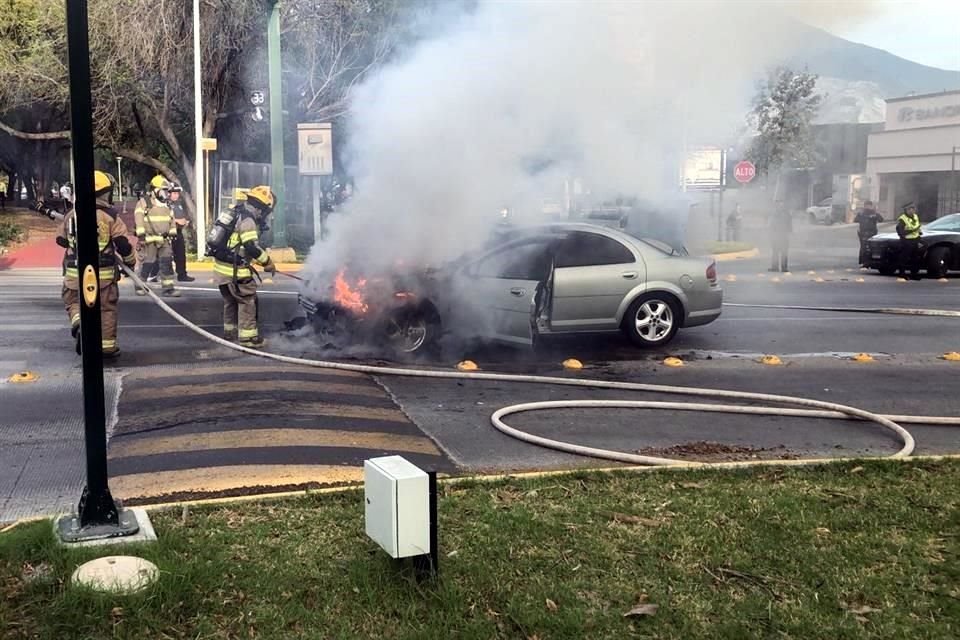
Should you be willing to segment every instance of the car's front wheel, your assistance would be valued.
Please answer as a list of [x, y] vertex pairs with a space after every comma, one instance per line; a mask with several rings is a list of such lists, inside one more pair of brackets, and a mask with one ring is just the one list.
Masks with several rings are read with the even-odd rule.
[[638, 297], [629, 307], [623, 321], [623, 329], [626, 334], [636, 345], [644, 347], [657, 347], [667, 344], [674, 336], [679, 328], [681, 321], [681, 311], [679, 303], [671, 296], [660, 293], [651, 293]]
[[426, 353], [435, 348], [440, 335], [441, 329], [439, 315], [428, 305], [400, 307], [383, 319], [379, 332], [386, 346], [394, 353], [398, 355], [418, 355]]
[[927, 273], [929, 278], [942, 278], [946, 277], [949, 270], [950, 251], [948, 247], [935, 247], [927, 253]]

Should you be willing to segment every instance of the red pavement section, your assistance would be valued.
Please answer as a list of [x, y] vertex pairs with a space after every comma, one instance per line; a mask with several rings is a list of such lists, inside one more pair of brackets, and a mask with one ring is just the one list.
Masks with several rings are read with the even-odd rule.
[[57, 268], [62, 266], [64, 250], [57, 245], [53, 236], [27, 245], [0, 257], [0, 271], [14, 268]]

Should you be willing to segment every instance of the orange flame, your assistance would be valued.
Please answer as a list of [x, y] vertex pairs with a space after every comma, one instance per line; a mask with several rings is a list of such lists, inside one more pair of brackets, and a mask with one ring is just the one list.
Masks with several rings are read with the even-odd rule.
[[366, 284], [366, 279], [357, 279], [355, 282], [355, 288], [351, 288], [347, 281], [345, 274], [346, 269], [341, 269], [334, 280], [334, 301], [341, 306], [354, 312], [362, 314], [367, 312], [368, 308], [361, 291]]

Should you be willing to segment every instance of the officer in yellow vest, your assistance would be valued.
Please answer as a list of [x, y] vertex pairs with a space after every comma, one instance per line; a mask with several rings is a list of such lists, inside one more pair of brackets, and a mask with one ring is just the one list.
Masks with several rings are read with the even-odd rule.
[[[166, 180], [163, 176], [157, 175], [150, 182], [152, 194], [138, 201], [135, 211], [136, 233], [139, 241], [138, 248], [141, 252], [141, 279], [145, 281], [151, 276], [155, 265], [159, 262], [159, 266], [162, 295], [176, 297], [181, 294], [175, 288], [174, 279], [172, 239], [179, 233], [169, 201], [174, 185]], [[145, 291], [138, 287], [136, 295], [145, 295]]]
[[260, 244], [259, 233], [268, 228], [266, 223], [274, 205], [274, 196], [269, 186], [256, 186], [248, 192], [245, 200], [234, 206], [237, 217], [233, 231], [226, 243], [226, 250], [215, 254], [214, 275], [224, 302], [223, 326], [225, 339], [238, 340], [240, 345], [252, 348], [262, 348], [265, 343], [258, 331], [258, 276], [253, 265], [260, 265], [268, 273], [276, 273], [276, 266]]
[[899, 273], [901, 277], [906, 277], [907, 268], [911, 271], [911, 279], [920, 280], [921, 244], [921, 224], [916, 207], [911, 201], [903, 207], [903, 211], [897, 220], [896, 230], [900, 238]]
[[[134, 250], [127, 237], [127, 228], [113, 205], [113, 179], [105, 172], [95, 171], [94, 176], [98, 238], [98, 244], [100, 252], [98, 276], [99, 280], [101, 309], [102, 351], [105, 357], [115, 357], [120, 353], [117, 341], [117, 317], [119, 297], [117, 255], [131, 268], [135, 262]], [[64, 216], [56, 240], [57, 244], [65, 249], [64, 274], [62, 297], [71, 325], [71, 335], [76, 339], [76, 352], [80, 355], [80, 305], [78, 265], [77, 261], [76, 210], [72, 209]]]

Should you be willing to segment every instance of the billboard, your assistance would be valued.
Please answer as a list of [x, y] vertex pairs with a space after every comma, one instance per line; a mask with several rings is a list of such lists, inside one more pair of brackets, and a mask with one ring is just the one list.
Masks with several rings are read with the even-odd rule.
[[718, 189], [725, 185], [724, 164], [725, 159], [723, 149], [714, 147], [700, 147], [689, 151], [683, 166], [682, 179], [682, 186], [686, 189]]

